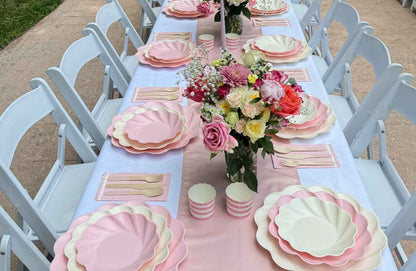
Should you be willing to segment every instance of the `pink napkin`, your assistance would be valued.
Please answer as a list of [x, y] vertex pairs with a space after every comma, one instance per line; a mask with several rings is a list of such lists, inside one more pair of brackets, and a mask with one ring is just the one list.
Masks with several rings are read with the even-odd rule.
[[166, 40], [188, 40], [192, 41], [192, 33], [190, 32], [155, 32], [153, 36], [153, 41]]
[[282, 144], [273, 142], [275, 145], [291, 147], [313, 148], [314, 149], [318, 147], [323, 149], [320, 151], [302, 151], [291, 152], [288, 154], [276, 154], [272, 155], [273, 166], [275, 169], [288, 168], [288, 167], [281, 164], [280, 161], [283, 159], [291, 159], [291, 157], [284, 158], [284, 156], [295, 155], [309, 155], [313, 154], [314, 156], [313, 158], [297, 159], [293, 159], [292, 160], [308, 161], [328, 163], [333, 165], [323, 166], [319, 165], [315, 166], [299, 166], [293, 168], [331, 168], [340, 167], [340, 163], [336, 156], [335, 152], [332, 145], [330, 144], [307, 145], [297, 144]]
[[302, 82], [311, 81], [311, 78], [306, 68], [279, 68], [278, 70], [286, 73], [291, 77], [296, 78], [294, 79], [298, 82]]
[[263, 19], [263, 18], [260, 20], [256, 18], [253, 18], [252, 20], [254, 25], [261, 26], [272, 26], [287, 27], [291, 25], [291, 24], [288, 18], [279, 18]]
[[[171, 175], [170, 173], [104, 173], [95, 198], [98, 201], [128, 201], [132, 200], [153, 201], [167, 201], [169, 190]], [[106, 184], [148, 184], [144, 181], [123, 181], [120, 179], [132, 177], [148, 176], [150, 175], [163, 175], [162, 181], [156, 183], [162, 183], [164, 184], [163, 188], [164, 192], [160, 196], [154, 197], [150, 197], [143, 195], [105, 195], [106, 192], [113, 192], [122, 193], [128, 191], [140, 191], [135, 189], [125, 188], [106, 188]], [[121, 180], [109, 180], [109, 178], [117, 178]]]
[[[155, 99], [140, 99], [140, 97], [138, 97], [138, 93], [141, 91], [146, 92], [151, 92], [157, 90], [161, 90], [164, 88], [169, 88], [167, 87], [136, 87], [132, 98], [132, 102], [135, 103], [141, 102], [158, 101], [169, 101], [165, 99], [159, 99], [156, 97], [153, 98]], [[177, 90], [174, 92], [170, 92], [168, 93], [176, 94], [178, 95], [178, 99], [171, 101], [182, 102], [183, 100], [183, 96], [182, 96], [184, 89], [183, 87], [177, 87]], [[149, 96], [151, 96], [150, 93]]]

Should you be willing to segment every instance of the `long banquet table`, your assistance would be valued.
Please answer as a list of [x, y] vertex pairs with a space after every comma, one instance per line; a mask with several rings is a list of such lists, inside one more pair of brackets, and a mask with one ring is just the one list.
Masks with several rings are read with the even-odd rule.
[[[98, 207], [108, 202], [94, 200], [103, 172], [164, 172], [172, 174], [168, 200], [164, 202], [150, 202], [151, 205], [155, 204], [167, 207], [175, 218], [177, 216], [182, 177], [183, 149], [173, 150], [161, 155], [142, 154], [138, 155], [131, 154], [120, 148], [113, 147], [111, 141], [107, 139], [100, 153], [97, 162], [73, 219], [93, 211]], [[305, 144], [332, 144], [342, 167], [337, 168], [297, 169], [301, 184], [306, 186], [319, 185], [324, 185], [338, 192], [351, 194], [365, 207], [372, 209], [369, 199], [340, 126], [336, 121], [330, 132], [318, 136], [312, 139], [291, 140], [292, 143]], [[119, 111], [122, 112], [132, 104], [131, 99], [136, 86], [144, 87], [157, 86], [175, 86], [177, 81], [176, 72], [181, 68], [153, 68], [147, 65], [139, 64], [130, 84]], [[279, 65], [279, 67], [296, 68], [306, 68], [311, 76], [312, 81], [299, 83], [307, 93], [318, 97], [326, 103], [330, 103], [326, 90], [311, 57], [296, 63], [285, 65]], [[158, 17], [149, 40], [151, 40], [154, 32], [192, 32], [194, 42], [196, 38], [197, 20], [179, 19], [168, 17], [162, 12]], [[294, 37], [305, 42], [305, 38], [292, 7], [288, 12], [278, 17], [288, 18], [292, 24], [288, 27], [261, 27], [264, 35], [280, 34]], [[383, 271], [398, 270], [387, 247], [383, 252], [383, 258], [382, 265], [376, 270]]]

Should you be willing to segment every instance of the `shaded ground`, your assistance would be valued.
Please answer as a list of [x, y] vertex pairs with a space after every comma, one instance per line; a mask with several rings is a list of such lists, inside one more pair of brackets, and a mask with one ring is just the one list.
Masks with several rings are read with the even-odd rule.
[[[94, 21], [95, 14], [100, 7], [105, 4], [105, 0], [65, 0], [59, 7], [35, 26], [0, 52], [0, 112], [4, 111], [7, 106], [18, 97], [30, 90], [29, 83], [30, 79], [38, 76], [47, 79], [46, 69], [53, 66], [58, 66], [63, 53], [72, 42], [82, 37], [81, 31], [88, 22]], [[396, 0], [350, 0], [349, 3], [356, 7], [363, 21], [367, 21], [375, 28], [374, 35], [382, 39], [389, 48], [393, 62], [401, 63], [407, 72], [416, 74], [416, 15], [405, 8]], [[47, 118], [30, 129], [19, 145], [12, 163], [11, 169], [29, 192], [33, 196], [46, 176], [56, 157], [56, 148], [57, 130], [51, 118]], [[410, 191], [415, 191], [416, 185], [414, 178], [416, 171], [415, 165], [416, 159], [416, 127], [395, 113], [386, 123], [390, 157], [408, 186]], [[76, 83], [76, 87], [90, 108], [94, 105], [101, 91], [103, 70], [100, 63], [94, 61], [83, 68]], [[374, 81], [374, 75], [368, 63], [361, 59], [357, 59], [352, 66], [352, 73], [355, 92], [360, 99], [364, 98]], [[139, 25], [141, 12], [137, 0], [119, 0], [121, 4], [137, 29]], [[329, 29], [330, 47], [333, 52], [339, 49], [346, 37], [344, 29], [338, 23]], [[110, 38], [119, 50], [122, 46], [122, 35], [118, 26], [110, 27]], [[1, 205], [7, 210], [12, 210], [5, 196], [0, 194]], [[68, 149], [66, 157], [69, 163], [75, 161], [75, 156], [72, 150]], [[409, 253], [415, 251], [416, 247], [408, 242], [405, 247]], [[332, 1], [324, 0], [322, 5], [323, 11], [327, 10]], [[58, 92], [54, 89], [59, 99], [64, 101]], [[51, 80], [46, 81], [52, 86]], [[69, 109], [64, 102], [65, 107]]]

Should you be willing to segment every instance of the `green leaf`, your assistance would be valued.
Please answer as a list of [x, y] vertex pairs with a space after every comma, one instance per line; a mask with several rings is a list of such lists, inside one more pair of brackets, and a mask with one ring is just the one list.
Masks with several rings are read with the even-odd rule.
[[246, 18], [247, 17], [249, 19], [251, 19], [251, 14], [249, 10], [250, 9], [247, 9], [244, 5], [244, 8], [242, 8], [242, 12]]
[[221, 20], [220, 15], [220, 11], [219, 11], [215, 14], [214, 21], [216, 22], [220, 22]]
[[227, 166], [227, 171], [230, 175], [234, 175], [235, 174], [241, 169], [243, 165], [242, 161], [237, 159], [232, 159]]
[[295, 78], [290, 78], [288, 81], [289, 84], [291, 85], [296, 84], [296, 82]]
[[210, 155], [210, 159], [212, 159], [219, 153], [211, 153]]
[[266, 129], [265, 132], [266, 134], [270, 134], [274, 135], [274, 134], [278, 133], [279, 130], [275, 129]]
[[274, 146], [272, 142], [271, 141], [271, 137], [265, 136], [264, 138], [264, 142], [263, 149], [266, 153], [271, 154], [275, 153], [274, 152]]
[[256, 175], [253, 171], [249, 170], [246, 170], [244, 173], [244, 182], [252, 191], [257, 192], [258, 187], [258, 183]]
[[261, 153], [261, 154], [264, 160], [266, 153], [265, 149], [264, 148]]
[[255, 143], [250, 143], [251, 147], [251, 148], [255, 154], [256, 153], [257, 153], [259, 146], [258, 148], [257, 142]]
[[260, 101], [261, 99], [262, 98], [259, 97], [255, 98], [248, 103], [253, 104], [254, 104]]

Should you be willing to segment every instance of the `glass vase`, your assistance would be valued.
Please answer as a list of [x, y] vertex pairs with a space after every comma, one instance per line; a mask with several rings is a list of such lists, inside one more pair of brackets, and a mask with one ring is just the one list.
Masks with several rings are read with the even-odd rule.
[[[239, 145], [234, 148], [234, 152], [232, 153], [225, 152], [225, 159], [227, 167], [227, 171], [226, 175], [229, 182], [244, 182], [250, 187], [251, 182], [255, 181], [257, 187], [257, 180], [256, 176], [257, 166], [257, 155], [250, 146], [249, 142], [240, 142], [239, 140]], [[245, 145], [244, 143], [249, 143]]]
[[230, 16], [226, 16], [225, 19], [225, 27], [226, 33], [234, 33], [240, 35], [242, 34], [243, 30], [243, 20], [241, 16], [239, 15], [234, 15]]

